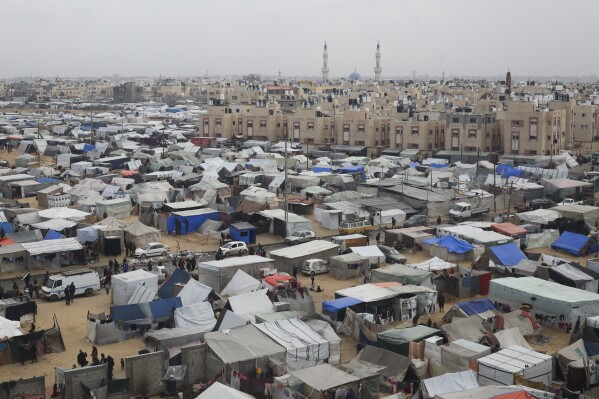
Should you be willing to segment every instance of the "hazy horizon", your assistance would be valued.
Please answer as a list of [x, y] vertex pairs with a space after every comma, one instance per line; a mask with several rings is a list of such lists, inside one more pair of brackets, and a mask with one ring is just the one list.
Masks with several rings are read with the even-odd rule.
[[298, 2], [275, 0], [208, 2], [188, 0], [161, 1], [153, 0], [2, 0], [0, 7], [6, 40], [0, 78], [39, 76], [48, 78], [107, 77], [118, 75], [122, 77], [168, 77], [239, 76], [252, 73], [269, 76], [300, 77], [320, 77], [324, 40], [328, 44], [330, 77], [347, 77], [354, 69], [364, 77], [373, 76], [377, 40], [381, 43], [383, 78], [411, 78], [414, 70], [417, 77], [486, 77], [503, 77], [509, 67], [516, 80], [531, 77], [594, 77], [599, 56], [589, 43], [599, 2], [582, 0], [571, 3], [554, 0], [531, 2], [508, 0], [494, 4], [469, 0], [413, 2], [350, 0], [305, 0]]

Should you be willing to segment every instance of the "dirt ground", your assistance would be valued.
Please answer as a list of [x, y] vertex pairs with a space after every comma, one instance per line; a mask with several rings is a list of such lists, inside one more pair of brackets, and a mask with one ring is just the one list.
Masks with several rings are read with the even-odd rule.
[[[88, 311], [94, 313], [109, 312], [110, 296], [101, 291], [89, 298], [83, 297], [77, 298], [72, 306], [66, 306], [64, 302], [50, 303], [39, 299], [36, 326], [42, 329], [52, 327], [53, 315], [56, 315], [61, 328], [67, 350], [63, 353], [45, 355], [35, 364], [28, 363], [24, 366], [18, 364], [2, 366], [1, 380], [6, 381], [22, 377], [45, 375], [46, 385], [50, 388], [54, 382], [54, 366], [71, 367], [76, 363], [76, 355], [81, 348], [90, 355], [92, 347], [85, 337], [86, 316]], [[165, 244], [169, 245], [172, 251], [186, 250], [199, 251], [216, 251], [219, 240], [194, 233], [186, 236], [175, 237], [164, 234], [162, 239]], [[323, 301], [333, 299], [334, 291], [360, 284], [360, 279], [338, 280], [328, 275], [317, 275], [315, 283], [323, 288], [323, 292], [312, 294], [317, 312], [321, 311]], [[130, 340], [124, 342], [98, 347], [99, 353], [111, 355], [116, 361], [114, 378], [124, 378], [124, 371], [120, 370], [120, 358], [137, 354], [143, 347], [141, 340]], [[552, 354], [556, 350], [568, 345], [570, 335], [556, 330], [545, 328], [542, 334], [552, 337], [550, 342], [542, 346], [538, 346], [530, 342], [534, 349]], [[348, 361], [356, 355], [356, 342], [353, 338], [342, 335], [342, 362]], [[421, 250], [414, 253], [404, 252], [408, 259], [407, 263], [415, 263], [430, 259], [429, 254]], [[281, 238], [270, 235], [260, 235], [259, 241], [262, 245], [280, 242]], [[573, 260], [574, 257], [548, 249], [538, 249], [531, 252], [540, 252]], [[319, 223], [314, 223], [313, 228], [318, 236], [329, 236], [337, 233], [321, 228]], [[12, 164], [18, 154], [14, 151], [9, 154], [2, 150], [0, 156]], [[447, 295], [446, 311], [459, 299]], [[439, 312], [431, 316], [433, 321], [440, 325], [443, 314]], [[48, 157], [42, 157], [42, 164], [51, 165], [53, 161]], [[303, 284], [309, 285], [309, 277], [301, 275], [300, 279]], [[38, 206], [35, 198], [26, 198], [32, 207]], [[109, 259], [102, 257], [98, 265], [106, 265]], [[137, 217], [131, 216], [123, 220], [130, 222], [135, 221]], [[13, 277], [7, 274], [2, 274], [3, 279]], [[411, 322], [403, 322], [411, 326]]]

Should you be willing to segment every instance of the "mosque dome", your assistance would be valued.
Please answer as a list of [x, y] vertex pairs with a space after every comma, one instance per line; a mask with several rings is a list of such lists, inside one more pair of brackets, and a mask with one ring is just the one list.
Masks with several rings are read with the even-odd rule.
[[349, 80], [352, 81], [359, 81], [361, 78], [361, 76], [356, 70], [349, 75]]

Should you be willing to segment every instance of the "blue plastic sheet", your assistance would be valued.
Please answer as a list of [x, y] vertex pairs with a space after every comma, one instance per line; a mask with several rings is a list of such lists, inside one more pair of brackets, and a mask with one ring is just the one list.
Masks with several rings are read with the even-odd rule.
[[460, 302], [457, 304], [460, 309], [469, 316], [483, 313], [487, 311], [497, 311], [497, 309], [491, 300], [487, 298], [482, 299], [474, 300], [466, 302]]
[[552, 245], [552, 248], [566, 251], [572, 254], [577, 256], [581, 256], [585, 254], [590, 238], [586, 236], [570, 232], [564, 231], [556, 240]]
[[180, 224], [180, 230], [178, 233], [181, 235], [185, 235], [197, 231], [204, 222], [209, 219], [212, 220], [220, 220], [220, 212], [216, 211], [210, 213], [204, 213], [196, 215], [184, 216], [179, 216], [173, 214], [167, 218], [167, 232], [172, 235], [176, 232], [177, 228], [177, 220]]
[[498, 164], [496, 169], [496, 173], [507, 179], [508, 178], [514, 176], [519, 177], [524, 171], [519, 169], [515, 169], [512, 165], [500, 164]]
[[153, 318], [156, 319], [160, 318], [169, 317], [173, 315], [173, 308], [178, 308], [182, 307], [182, 302], [180, 297], [174, 297], [170, 298], [151, 302], [149, 304]]
[[120, 321], [124, 322], [132, 320], [138, 320], [143, 319], [146, 317], [138, 304], [132, 304], [130, 305], [112, 306], [110, 312], [111, 310], [111, 315], [114, 321]]
[[316, 173], [321, 172], [330, 172], [332, 171], [332, 167], [328, 166], [314, 166], [312, 169], [312, 171]]
[[322, 310], [327, 312], [336, 313], [345, 308], [358, 304], [362, 303], [364, 302], [356, 298], [346, 297], [335, 299], [334, 300], [324, 301], [322, 304]]
[[516, 244], [512, 243], [491, 247], [490, 249], [492, 253], [500, 265], [507, 266], [514, 266], [518, 264], [521, 260], [526, 259], [525, 255]]
[[159, 298], [164, 299], [170, 298], [174, 296], [174, 288], [175, 284], [186, 283], [191, 277], [189, 273], [179, 268], [176, 268], [166, 281], [162, 284], [158, 290], [157, 294]]
[[474, 246], [467, 242], [463, 240], [458, 239], [452, 236], [444, 236], [437, 238], [432, 238], [424, 241], [424, 243], [429, 244], [436, 244], [445, 248], [452, 253], [456, 253], [460, 254], [468, 252], [474, 249]]
[[65, 237], [64, 235], [54, 230], [49, 230], [45, 237], [44, 236], [44, 240], [48, 240], [61, 239]]

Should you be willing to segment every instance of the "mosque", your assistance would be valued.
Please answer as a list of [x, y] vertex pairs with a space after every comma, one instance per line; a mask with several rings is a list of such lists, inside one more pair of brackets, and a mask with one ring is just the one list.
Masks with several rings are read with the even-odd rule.
[[[381, 43], [377, 42], [375, 57], [376, 61], [374, 71], [374, 81], [381, 81], [382, 68], [381, 65], [381, 57], [380, 44]], [[322, 81], [329, 81], [328, 53], [328, 49], [326, 40], [324, 44], [323, 59], [323, 65], [321, 69], [322, 77]], [[361, 79], [361, 75], [355, 70], [349, 76], [349, 81], [356, 81]]]

